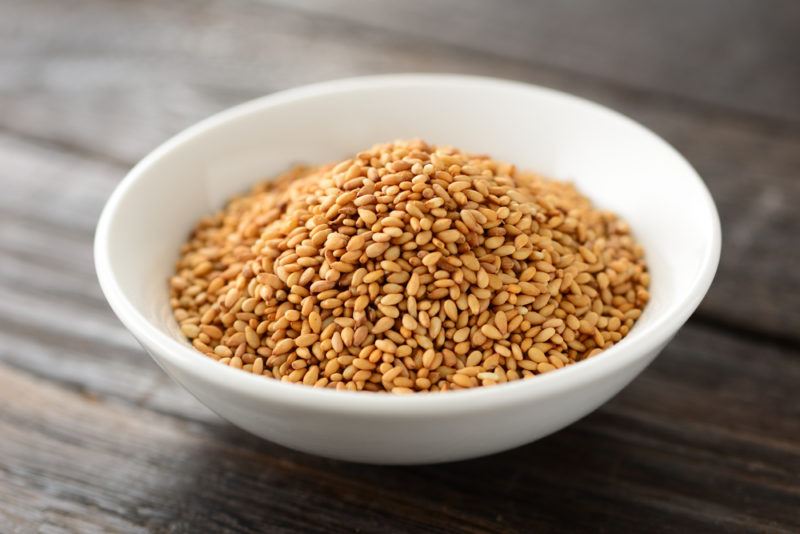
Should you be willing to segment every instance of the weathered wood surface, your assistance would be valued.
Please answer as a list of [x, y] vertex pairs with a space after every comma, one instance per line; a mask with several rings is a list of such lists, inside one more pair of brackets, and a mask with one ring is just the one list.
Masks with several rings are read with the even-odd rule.
[[[796, 2], [640, 3], [449, 2], [355, 3], [205, 1], [184, 3], [102, 1], [0, 0], [0, 469], [0, 531], [196, 531], [202, 527], [233, 531], [527, 531], [531, 530], [800, 531], [800, 277], [800, 111]], [[91, 256], [93, 228], [103, 202], [130, 165], [164, 138], [200, 118], [242, 100], [301, 83], [351, 75], [394, 71], [453, 71], [501, 76], [545, 84], [599, 100], [640, 120], [675, 144], [705, 177], [723, 215], [724, 246], [720, 273], [701, 309], [652, 367], [611, 403], [572, 427], [530, 446], [482, 460], [422, 468], [376, 468], [316, 459], [269, 444], [228, 426], [175, 385], [144, 354], [110, 312], [97, 286]]]
[[312, 15], [324, 14], [335, 19], [362, 23], [421, 42], [441, 43], [464, 50], [516, 59], [534, 68], [543, 67], [595, 79], [609, 85], [631, 87], [666, 97], [672, 96], [730, 109], [794, 121], [800, 121], [800, 64], [797, 59], [800, 42], [800, 4], [791, 0], [774, 1], [766, 5], [757, 5], [750, 0], [705, 0], [701, 7], [693, 0], [673, 0], [669, 2], [626, 0], [552, 2], [545, 0], [505, 0], [496, 2], [490, 10], [482, 0], [439, 0], [431, 14], [429, 3], [424, 0], [384, 3], [353, 0], [274, 0], [283, 5], [306, 9]]

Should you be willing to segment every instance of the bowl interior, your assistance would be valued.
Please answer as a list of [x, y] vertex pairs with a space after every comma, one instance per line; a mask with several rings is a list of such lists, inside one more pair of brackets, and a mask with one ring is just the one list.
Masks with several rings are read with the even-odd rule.
[[113, 197], [106, 218], [107, 266], [122, 295], [155, 328], [180, 340], [168, 303], [166, 280], [171, 275], [179, 248], [197, 219], [220, 208], [226, 199], [296, 163], [320, 163], [341, 159], [378, 142], [404, 138], [419, 138], [489, 155], [558, 179], [574, 181], [598, 206], [617, 212], [628, 221], [645, 250], [652, 275], [652, 299], [636, 327], [622, 343], [647, 334], [649, 325], [684, 306], [695, 307], [710, 282], [709, 261], [715, 264], [718, 245], [718, 218], [708, 193], [692, 168], [665, 142], [629, 119], [595, 104], [562, 93], [521, 84], [476, 78], [443, 76], [397, 76], [349, 80], [305, 88], [254, 101], [214, 117], [178, 135], [141, 162]]

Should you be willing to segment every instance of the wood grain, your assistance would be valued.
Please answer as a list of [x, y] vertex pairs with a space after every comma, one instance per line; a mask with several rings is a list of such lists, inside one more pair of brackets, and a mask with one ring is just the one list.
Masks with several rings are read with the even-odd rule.
[[433, 3], [422, 0], [409, 0], [402, 2], [360, 2], [356, 0], [274, 0], [277, 4], [304, 9], [314, 15], [321, 13], [336, 19], [364, 24], [414, 39], [428, 40], [468, 51], [494, 54], [501, 58], [512, 58], [528, 64], [531, 69], [543, 67], [592, 78], [610, 85], [632, 87], [665, 97], [675, 96], [743, 112], [800, 121], [800, 65], [797, 61], [800, 38], [797, 25], [800, 20], [800, 5], [792, 0], [773, 2], [766, 6], [754, 0], [707, 0], [700, 3], [689, 0], [675, 0], [668, 2], [625, 0], [550, 2], [546, 0], [499, 0], [489, 7], [480, 0], [446, 0]]
[[[800, 210], [800, 115], [796, 3], [747, 1], [655, 4], [615, 0], [602, 3], [480, 2], [388, 3], [245, 1], [202, 0], [197, 2], [0, 0], [0, 303], [0, 532], [195, 532], [201, 530], [237, 532], [525, 532], [529, 531], [798, 532], [800, 521], [800, 403], [795, 401], [800, 375]], [[254, 438], [223, 422], [165, 376], [112, 315], [97, 285], [91, 254], [94, 226], [105, 199], [130, 166], [156, 144], [194, 121], [239, 101], [298, 84], [351, 75], [394, 71], [454, 71], [519, 79], [575, 92], [617, 108], [654, 129], [682, 151], [706, 179], [722, 213], [724, 239], [722, 263], [715, 283], [699, 311], [652, 366], [612, 402], [575, 425], [532, 445], [481, 460], [429, 467], [395, 468], [360, 466], [306, 456]]]

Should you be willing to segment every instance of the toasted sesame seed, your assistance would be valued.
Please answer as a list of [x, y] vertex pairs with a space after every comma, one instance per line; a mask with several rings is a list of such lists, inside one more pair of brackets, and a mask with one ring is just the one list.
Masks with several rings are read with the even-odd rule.
[[314, 333], [306, 333], [308, 334], [303, 334], [294, 339], [294, 342], [297, 347], [307, 347], [313, 344], [318, 339], [318, 335]]
[[279, 341], [275, 346], [272, 352], [272, 356], [277, 356], [285, 353], [291, 350], [294, 346], [294, 342], [291, 338], [286, 338]]
[[382, 317], [377, 321], [373, 327], [372, 332], [374, 334], [379, 334], [385, 332], [394, 326], [394, 320], [389, 317]]
[[233, 356], [233, 352], [228, 346], [219, 344], [221, 345], [219, 345], [215, 346], [214, 351], [218, 356], [223, 357], [229, 357]]
[[481, 327], [481, 332], [488, 338], [492, 340], [499, 340], [503, 339], [503, 335], [494, 325], [487, 323]]
[[253, 348], [258, 348], [260, 344], [260, 338], [257, 334], [254, 329], [249, 326], [245, 327], [245, 338], [249, 346]]
[[195, 324], [185, 323], [181, 325], [181, 332], [187, 337], [191, 339], [196, 338], [200, 333], [200, 328]]
[[222, 363], [258, 375], [311, 386], [356, 391], [438, 391], [494, 385], [549, 372], [595, 355], [626, 336], [649, 299], [649, 277], [641, 248], [632, 239], [629, 228], [610, 213], [598, 211], [569, 184], [549, 181], [487, 158], [413, 141], [379, 145], [339, 164], [315, 169], [296, 168], [230, 202], [223, 212], [201, 221], [184, 247], [169, 285], [170, 301], [182, 334], [201, 352]]
[[472, 387], [473, 383], [469, 376], [462, 374], [455, 374], [450, 376], [454, 383], [462, 387], [467, 388]]

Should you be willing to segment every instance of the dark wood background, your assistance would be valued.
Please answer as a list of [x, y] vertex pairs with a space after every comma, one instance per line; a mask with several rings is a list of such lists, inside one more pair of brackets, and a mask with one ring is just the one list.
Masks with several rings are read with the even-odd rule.
[[[400, 2], [312, 1], [0, 0], [0, 531], [344, 532], [717, 531], [800, 532], [800, 73], [800, 2], [793, 1], [726, 0], [507, 2], [405, 0]], [[722, 215], [724, 239], [721, 266], [708, 298], [660, 358], [615, 400], [573, 426], [529, 446], [484, 459], [438, 466], [397, 468], [354, 465], [307, 456], [251, 437], [219, 419], [169, 380], [145, 354], [111, 313], [96, 283], [91, 254], [94, 226], [104, 201], [132, 164], [170, 135], [208, 115], [244, 100], [304, 83], [354, 75], [397, 71], [475, 73], [524, 80], [573, 92], [621, 110], [655, 130], [682, 151], [706, 179]]]

